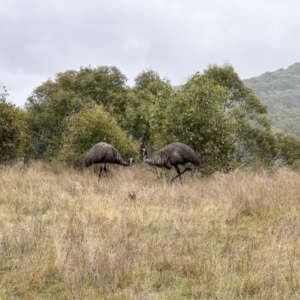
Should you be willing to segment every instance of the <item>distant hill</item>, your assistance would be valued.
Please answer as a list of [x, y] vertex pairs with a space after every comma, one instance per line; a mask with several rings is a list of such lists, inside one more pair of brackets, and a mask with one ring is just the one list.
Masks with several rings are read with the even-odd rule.
[[288, 132], [300, 136], [300, 63], [295, 63], [286, 69], [282, 69], [272, 72], [267, 72], [259, 76], [244, 80], [244, 83], [253, 90], [263, 103], [267, 105], [270, 117], [271, 117], [273, 127], [280, 129], [286, 133]]

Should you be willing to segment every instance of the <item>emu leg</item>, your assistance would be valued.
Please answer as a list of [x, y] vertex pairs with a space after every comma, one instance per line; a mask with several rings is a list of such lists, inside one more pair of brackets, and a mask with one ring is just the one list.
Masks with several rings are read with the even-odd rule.
[[99, 172], [98, 181], [100, 181], [101, 176], [103, 168], [101, 164]]
[[178, 165], [174, 166], [176, 170], [178, 175], [177, 175], [171, 179], [170, 183], [172, 184], [175, 179], [179, 177], [180, 179], [181, 184], [182, 184], [181, 177], [181, 175], [185, 173], [185, 172], [191, 170], [186, 168], [181, 172], [180, 171], [180, 170], [178, 166], [176, 166]]
[[106, 175], [108, 179], [109, 178], [108, 175], [106, 167], [106, 164], [104, 163], [100, 166], [100, 170], [98, 180], [99, 181], [101, 177], [102, 173], [103, 169]]
[[170, 184], [172, 184], [175, 179], [179, 177], [181, 184], [182, 184], [181, 178], [180, 174], [181, 175], [180, 169], [179, 169], [178, 165], [174, 165], [175, 168], [177, 172], [177, 176], [173, 177], [170, 181]]
[[104, 165], [103, 168], [107, 177], [108, 178], [109, 178], [106, 166], [106, 163], [102, 164]]

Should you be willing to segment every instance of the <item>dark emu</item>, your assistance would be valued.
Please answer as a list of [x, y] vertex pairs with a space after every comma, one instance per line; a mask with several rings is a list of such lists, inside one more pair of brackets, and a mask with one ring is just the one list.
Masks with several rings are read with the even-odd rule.
[[121, 156], [119, 152], [112, 146], [111, 145], [104, 142], [99, 142], [92, 147], [88, 153], [85, 159], [85, 166], [88, 167], [94, 164], [100, 163], [101, 164], [100, 169], [98, 180], [99, 181], [101, 177], [103, 169], [105, 173], [107, 177], [108, 177], [106, 165], [107, 163], [114, 164], [118, 164], [124, 166], [128, 166], [133, 163], [135, 159], [131, 158], [127, 161], [124, 160]]
[[[170, 184], [172, 184], [175, 179], [179, 177], [181, 183], [182, 183], [181, 179], [181, 175], [188, 171], [192, 169], [188, 164], [190, 163], [196, 166], [200, 166], [200, 159], [198, 154], [191, 148], [187, 145], [183, 143], [178, 142], [174, 142], [169, 144], [164, 147], [150, 158], [147, 157], [147, 151], [145, 148], [141, 148], [141, 152], [143, 157], [143, 161], [148, 164], [154, 166], [167, 168], [169, 171], [173, 165], [177, 172], [177, 175], [171, 179]], [[183, 171], [180, 171], [178, 165], [184, 166]]]

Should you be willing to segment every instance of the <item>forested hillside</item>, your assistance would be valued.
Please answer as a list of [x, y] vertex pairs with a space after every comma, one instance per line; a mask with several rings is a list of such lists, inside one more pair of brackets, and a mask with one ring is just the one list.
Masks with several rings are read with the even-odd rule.
[[287, 133], [291, 133], [300, 136], [300, 63], [296, 63], [285, 69], [280, 69], [274, 72], [267, 72], [259, 76], [244, 80], [244, 83], [249, 87], [254, 90], [256, 94], [265, 105], [266, 103], [272, 122], [273, 126], [282, 130]]

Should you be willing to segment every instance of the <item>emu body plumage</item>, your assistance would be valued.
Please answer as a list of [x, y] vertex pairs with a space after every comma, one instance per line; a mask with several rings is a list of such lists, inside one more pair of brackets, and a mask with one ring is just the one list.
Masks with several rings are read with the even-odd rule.
[[[143, 159], [147, 164], [152, 165], [159, 167], [163, 167], [170, 170], [173, 165], [177, 172], [177, 176], [176, 176], [171, 179], [171, 184], [178, 176], [181, 182], [181, 175], [187, 171], [191, 170], [191, 167], [187, 165], [190, 163], [196, 166], [200, 166], [200, 159], [198, 154], [191, 148], [187, 145], [179, 142], [175, 142], [170, 144], [169, 144], [164, 147], [154, 155], [150, 158], [147, 158], [147, 153], [146, 149], [142, 149], [143, 155]], [[180, 172], [178, 165], [184, 166], [184, 170]]]
[[88, 167], [92, 165], [93, 164], [101, 163], [99, 175], [99, 181], [102, 174], [103, 169], [108, 178], [106, 164], [109, 163], [113, 164], [117, 164], [125, 166], [129, 166], [133, 159], [128, 160], [130, 161], [125, 161], [117, 150], [112, 146], [111, 145], [104, 142], [99, 142], [92, 147], [88, 153], [85, 159], [85, 166]]

